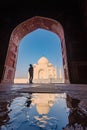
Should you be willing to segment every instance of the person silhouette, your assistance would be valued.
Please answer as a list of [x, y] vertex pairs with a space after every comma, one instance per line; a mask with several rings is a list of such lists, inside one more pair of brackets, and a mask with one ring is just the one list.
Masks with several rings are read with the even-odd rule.
[[28, 65], [30, 66], [28, 72], [29, 70], [29, 83], [32, 83], [33, 77], [33, 68], [32, 64]]

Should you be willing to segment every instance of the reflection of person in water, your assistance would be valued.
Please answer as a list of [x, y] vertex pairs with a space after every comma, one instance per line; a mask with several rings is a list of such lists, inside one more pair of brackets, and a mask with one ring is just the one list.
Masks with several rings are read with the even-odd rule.
[[28, 71], [29, 73], [29, 83], [32, 83], [33, 77], [33, 67], [31, 63]]
[[30, 107], [30, 105], [32, 101], [31, 102], [31, 97], [32, 93], [29, 93], [29, 97], [27, 97], [26, 103], [26, 107]]

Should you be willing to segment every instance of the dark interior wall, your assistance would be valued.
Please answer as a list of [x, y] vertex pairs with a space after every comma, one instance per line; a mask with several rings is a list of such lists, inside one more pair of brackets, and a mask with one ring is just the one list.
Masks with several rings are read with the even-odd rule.
[[1, 27], [0, 30], [0, 82], [3, 77], [3, 73], [5, 61], [7, 52], [8, 46], [10, 35], [11, 32], [10, 27], [7, 20], [5, 19], [3, 20], [2, 18], [2, 21], [0, 23]]
[[65, 36], [67, 51], [68, 60], [69, 70], [70, 79], [71, 83], [87, 83], [87, 52], [86, 54], [87, 48], [86, 39], [87, 35], [85, 38], [85, 29], [84, 25], [82, 12], [81, 7], [83, 3], [84, 2], [78, 2], [77, 7], [78, 8], [73, 8], [69, 16], [69, 11], [67, 14], [65, 18], [65, 22], [63, 22], [64, 26], [63, 25], [65, 32]]
[[12, 30], [20, 23], [26, 20], [35, 16], [41, 16], [51, 18], [56, 20], [60, 22], [62, 25], [64, 29], [66, 46], [67, 52], [67, 60], [69, 68], [69, 72], [70, 80], [71, 83], [87, 83], [87, 53], [86, 55], [87, 46], [86, 44], [87, 38], [86, 34], [87, 26], [85, 22], [86, 18], [84, 14], [85, 13], [84, 4], [85, 0], [76, 0], [78, 1], [72, 0], [73, 1], [63, 0], [53, 1], [47, 2], [47, 3], [42, 1], [42, 2], [38, 0], [35, 3], [35, 1], [29, 4], [25, 2], [17, 3], [17, 1], [15, 1], [11, 2], [10, 0], [9, 1], [6, 6], [6, 4], [2, 3], [2, 6], [0, 8], [0, 18], [1, 16], [0, 25], [1, 25], [0, 30], [0, 81], [3, 75], [3, 70], [9, 42], [9, 40]]

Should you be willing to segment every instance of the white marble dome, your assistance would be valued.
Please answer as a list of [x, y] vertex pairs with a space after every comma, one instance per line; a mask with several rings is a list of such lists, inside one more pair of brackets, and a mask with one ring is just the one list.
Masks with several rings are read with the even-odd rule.
[[49, 62], [47, 58], [43, 57], [42, 57], [38, 60], [38, 64], [48, 64]]

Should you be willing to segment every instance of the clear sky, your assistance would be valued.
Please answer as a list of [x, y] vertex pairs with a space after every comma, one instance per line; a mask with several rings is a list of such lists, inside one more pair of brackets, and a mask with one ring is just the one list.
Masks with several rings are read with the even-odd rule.
[[62, 59], [61, 46], [59, 37], [54, 33], [43, 29], [38, 29], [28, 34], [20, 41], [18, 55], [17, 64], [16, 69], [15, 78], [27, 78], [28, 74], [28, 70], [29, 64], [36, 64], [38, 62], [39, 58], [41, 58], [43, 56], [47, 58], [52, 65], [57, 67], [57, 69], [62, 68]]

